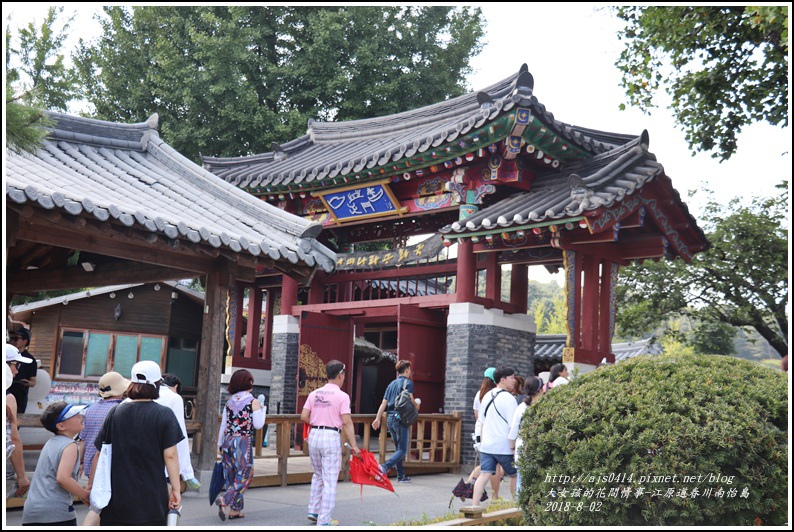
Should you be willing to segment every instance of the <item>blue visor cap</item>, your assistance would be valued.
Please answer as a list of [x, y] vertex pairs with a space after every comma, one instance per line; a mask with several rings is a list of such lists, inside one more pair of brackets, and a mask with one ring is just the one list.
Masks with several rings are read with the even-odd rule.
[[53, 424], [53, 429], [59, 423], [63, 422], [77, 415], [82, 413], [87, 407], [87, 405], [68, 404], [61, 412]]

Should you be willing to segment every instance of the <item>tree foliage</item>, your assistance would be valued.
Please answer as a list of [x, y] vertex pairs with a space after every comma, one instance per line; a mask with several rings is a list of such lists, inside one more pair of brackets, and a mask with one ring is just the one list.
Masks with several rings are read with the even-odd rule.
[[[76, 71], [67, 65], [63, 53], [63, 45], [68, 36], [75, 14], [61, 22], [64, 7], [50, 7], [41, 25], [37, 26], [32, 22], [18, 30], [18, 43], [13, 43], [11, 27], [6, 27], [6, 69], [7, 77], [20, 103], [49, 110], [67, 111], [68, 103], [80, 97], [80, 92]], [[13, 65], [12, 58], [17, 60]]]
[[481, 50], [482, 31], [480, 9], [437, 6], [405, 7], [388, 6], [310, 7], [285, 5], [276, 7], [250, 6], [184, 6], [106, 7], [99, 41], [79, 44], [75, 60], [90, 101], [95, 107], [99, 118], [117, 121], [142, 121], [155, 112], [159, 114], [162, 135], [175, 149], [195, 160], [199, 154], [234, 156], [269, 151], [272, 142], [283, 142], [305, 134], [308, 119], [343, 121], [391, 114], [426, 105], [464, 93], [470, 58]]
[[788, 213], [788, 181], [778, 186], [782, 193], [779, 197], [753, 198], [749, 206], [742, 205], [739, 199], [734, 199], [726, 207], [710, 201], [707, 205], [703, 219], [712, 246], [707, 252], [696, 254], [692, 262], [674, 261], [647, 262], [621, 269], [618, 293], [619, 298], [617, 324], [620, 331], [650, 330], [661, 321], [687, 312], [700, 322], [718, 323], [755, 329], [783, 357], [788, 351], [788, 317], [785, 310], [788, 299]]
[[626, 45], [616, 64], [623, 74], [622, 83], [630, 103], [647, 112], [653, 105], [652, 98], [663, 87], [672, 97], [671, 106], [692, 150], [714, 151], [713, 156], [725, 160], [736, 152], [738, 135], [744, 126], [761, 121], [780, 126], [788, 126], [788, 6], [747, 7], [739, 6], [701, 6], [629, 6], [617, 8], [617, 15], [627, 23], [618, 36]]
[[34, 152], [39, 148], [46, 133], [42, 126], [51, 125], [42, 110], [66, 110], [68, 103], [79, 95], [75, 71], [66, 65], [61, 51], [73, 17], [68, 19], [59, 29], [58, 19], [65, 8], [50, 7], [41, 26], [36, 26], [33, 22], [18, 30], [18, 40], [8, 22], [5, 35], [6, 63], [6, 83], [5, 114], [6, 147], [17, 153]]

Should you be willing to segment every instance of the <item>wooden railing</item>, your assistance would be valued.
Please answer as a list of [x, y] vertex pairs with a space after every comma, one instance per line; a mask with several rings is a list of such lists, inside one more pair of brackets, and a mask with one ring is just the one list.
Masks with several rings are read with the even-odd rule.
[[[264, 447], [264, 428], [257, 431], [254, 439], [255, 473], [251, 486], [281, 486], [310, 482], [312, 473], [306, 445], [295, 447], [296, 436], [302, 436], [303, 424], [298, 414], [276, 414], [267, 416], [266, 422], [271, 428], [268, 438], [268, 448]], [[448, 414], [420, 414], [416, 423], [412, 428], [408, 454], [404, 465], [409, 474], [444, 472], [457, 472], [460, 466], [462, 425], [460, 412]], [[391, 453], [386, 426], [386, 417], [384, 413], [379, 434], [375, 435], [371, 425], [375, 414], [355, 414], [351, 416], [360, 446], [373, 452], [380, 463], [386, 462]], [[200, 422], [187, 421], [188, 432], [193, 438], [194, 452], [198, 449], [202, 435]], [[39, 415], [20, 415], [20, 427], [40, 427]], [[343, 446], [343, 466], [339, 479], [349, 480], [348, 463], [350, 452]]]
[[[263, 428], [256, 432], [254, 454], [256, 462], [254, 479], [251, 486], [285, 485], [311, 482], [312, 469], [308, 464], [308, 448], [304, 445], [295, 447], [296, 434], [302, 435], [303, 423], [298, 414], [281, 414], [267, 416], [267, 424], [276, 429], [268, 435], [269, 449], [263, 446]], [[406, 470], [411, 473], [457, 471], [460, 465], [461, 437], [461, 414], [456, 412], [451, 414], [420, 414], [416, 424], [412, 428], [408, 454], [405, 463]], [[388, 459], [390, 452], [387, 448], [387, 435], [385, 413], [379, 433], [375, 438], [371, 424], [375, 417], [373, 414], [355, 414], [351, 416], [360, 446], [373, 452], [381, 464]], [[349, 480], [348, 463], [350, 451], [343, 447], [343, 466], [339, 479]], [[275, 441], [275, 450], [271, 449]], [[346, 440], [343, 434], [342, 443]]]

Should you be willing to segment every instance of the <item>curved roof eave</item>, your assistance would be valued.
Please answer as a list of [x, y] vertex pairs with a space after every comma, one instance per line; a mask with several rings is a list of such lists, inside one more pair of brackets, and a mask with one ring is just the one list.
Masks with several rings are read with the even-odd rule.
[[[527, 108], [547, 127], [556, 134], [589, 153], [598, 154], [629, 142], [634, 136], [600, 131], [567, 124], [557, 120], [533, 95], [534, 79], [523, 64], [518, 73], [479, 91], [417, 109], [387, 116], [341, 122], [322, 123], [309, 120], [307, 135], [280, 146], [279, 150], [251, 156], [217, 158], [202, 157], [205, 168], [241, 188], [260, 190], [264, 187], [269, 192], [293, 192], [307, 188], [321, 188], [332, 185], [335, 178], [357, 174], [373, 179], [405, 171], [397, 162], [431, 151], [433, 155], [414, 169], [441, 163], [458, 155], [442, 148], [462, 143], [518, 108]], [[475, 149], [473, 142], [464, 152]]]
[[160, 139], [157, 133], [157, 114], [140, 124], [122, 124], [55, 113], [47, 113], [54, 124], [37, 154], [16, 154], [7, 150], [6, 195], [9, 200], [20, 205], [30, 203], [48, 210], [62, 210], [71, 215], [91, 214], [100, 221], [114, 221], [126, 227], [137, 226], [170, 239], [184, 238], [188, 241], [269, 258], [320, 267], [329, 273], [334, 268], [335, 254], [316, 240], [319, 224], [308, 221], [260, 201], [190, 161]]

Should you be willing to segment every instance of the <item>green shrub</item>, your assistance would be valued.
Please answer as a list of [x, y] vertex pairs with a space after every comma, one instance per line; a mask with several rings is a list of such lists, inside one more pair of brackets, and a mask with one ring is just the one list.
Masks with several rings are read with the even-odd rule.
[[640, 525], [657, 526], [690, 525], [714, 526], [781, 525], [786, 522], [788, 510], [788, 420], [787, 375], [738, 358], [717, 356], [669, 355], [637, 358], [585, 374], [541, 397], [527, 412], [521, 430], [525, 443], [518, 463], [522, 483], [518, 498], [526, 525]]

